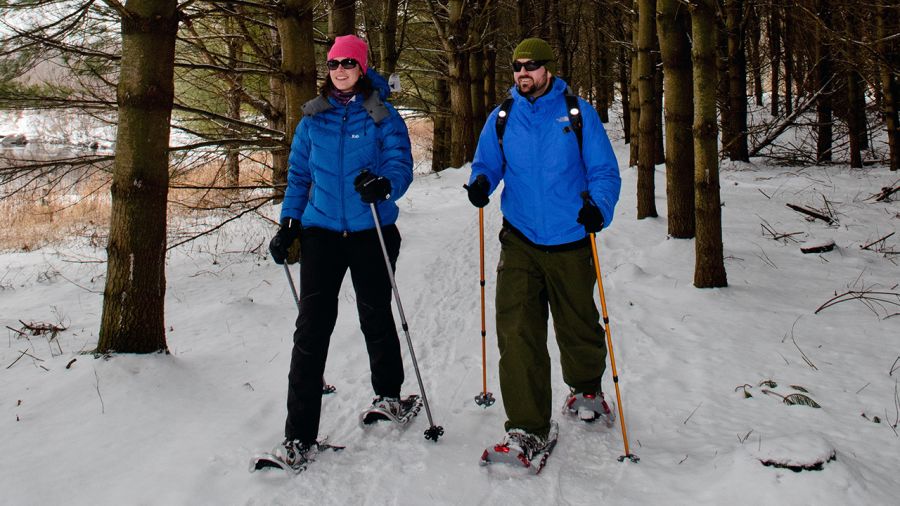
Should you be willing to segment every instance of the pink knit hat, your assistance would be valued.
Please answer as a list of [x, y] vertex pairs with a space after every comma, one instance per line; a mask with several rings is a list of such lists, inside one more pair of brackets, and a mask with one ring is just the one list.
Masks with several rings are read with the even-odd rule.
[[358, 61], [363, 74], [367, 73], [367, 57], [368, 47], [365, 41], [353, 35], [338, 36], [327, 55], [328, 60], [338, 57], [343, 57], [352, 58]]

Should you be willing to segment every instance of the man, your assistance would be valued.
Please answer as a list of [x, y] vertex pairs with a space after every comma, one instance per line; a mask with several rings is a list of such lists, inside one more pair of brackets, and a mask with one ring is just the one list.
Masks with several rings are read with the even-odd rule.
[[564, 380], [571, 389], [563, 410], [586, 421], [603, 420], [610, 426], [614, 416], [601, 391], [601, 378], [605, 370], [606, 346], [593, 296], [596, 280], [589, 235], [610, 224], [621, 186], [616, 157], [597, 113], [585, 100], [578, 98], [583, 144], [579, 146], [578, 127], [567, 107], [566, 82], [554, 76], [555, 56], [547, 42], [533, 37], [522, 41], [513, 52], [514, 82], [511, 104], [500, 144], [497, 129], [499, 108], [493, 111], [481, 133], [467, 190], [469, 200], [477, 207], [484, 207], [502, 179], [505, 184], [501, 199], [503, 226], [500, 234], [501, 250], [497, 281], [496, 304], [500, 384], [507, 419], [505, 426], [507, 434], [502, 442], [485, 450], [482, 461], [529, 465], [535, 455], [553, 448], [557, 426], [551, 419], [552, 394], [547, 336], [548, 309], [552, 313]]

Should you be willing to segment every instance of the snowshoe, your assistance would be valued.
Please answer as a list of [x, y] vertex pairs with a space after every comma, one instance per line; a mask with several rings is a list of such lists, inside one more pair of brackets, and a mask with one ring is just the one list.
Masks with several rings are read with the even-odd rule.
[[601, 420], [608, 427], [613, 427], [615, 420], [615, 415], [610, 405], [613, 401], [607, 401], [603, 393], [599, 392], [595, 394], [587, 393], [579, 393], [571, 392], [565, 400], [563, 407], [563, 413], [572, 416], [576, 416], [583, 421], [591, 423]]
[[339, 451], [345, 447], [326, 443], [326, 439], [311, 443], [302, 443], [296, 440], [285, 440], [282, 444], [277, 446], [270, 452], [263, 453], [255, 456], [251, 459], [249, 469], [251, 473], [258, 470], [274, 468], [297, 474], [305, 470], [318, 454], [326, 450]]
[[422, 399], [417, 395], [413, 394], [403, 398], [395, 398], [378, 396], [373, 399], [372, 405], [360, 414], [359, 422], [361, 427], [367, 426], [383, 420], [393, 422], [402, 425], [406, 425], [411, 419], [417, 415], [423, 404]]
[[552, 420], [550, 430], [546, 439], [519, 429], [511, 429], [500, 443], [484, 450], [479, 463], [483, 466], [495, 463], [503, 463], [528, 469], [534, 474], [540, 473], [558, 441], [558, 424]]

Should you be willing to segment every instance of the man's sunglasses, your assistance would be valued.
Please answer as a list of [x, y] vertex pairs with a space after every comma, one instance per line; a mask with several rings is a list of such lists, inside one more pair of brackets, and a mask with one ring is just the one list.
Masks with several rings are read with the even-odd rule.
[[523, 68], [527, 71], [534, 71], [545, 65], [549, 60], [540, 60], [536, 61], [530, 60], [526, 62], [513, 61], [512, 66], [515, 72], [520, 72]]
[[330, 70], [336, 70], [339, 66], [346, 70], [352, 69], [357, 67], [358, 63], [357, 59], [350, 58], [346, 58], [342, 60], [331, 59], [326, 62], [327, 68]]

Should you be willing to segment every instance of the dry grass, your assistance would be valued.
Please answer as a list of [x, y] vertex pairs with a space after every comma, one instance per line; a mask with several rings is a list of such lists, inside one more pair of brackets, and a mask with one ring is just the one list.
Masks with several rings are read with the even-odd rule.
[[[0, 216], [4, 217], [4, 225], [0, 227], [0, 251], [30, 251], [79, 237], [87, 239], [92, 246], [102, 248], [106, 245], [111, 208], [110, 185], [110, 174], [96, 170], [93, 174], [65, 187], [57, 185], [48, 190], [46, 181], [38, 180], [17, 191], [14, 195], [0, 199]], [[212, 213], [224, 212], [233, 216], [236, 211], [255, 206], [270, 194], [266, 191], [214, 189], [225, 186], [261, 187], [271, 185], [271, 155], [267, 151], [242, 156], [239, 181], [235, 184], [227, 180], [224, 160], [220, 153], [193, 153], [174, 160], [171, 170], [168, 213], [171, 224], [179, 218], [201, 218]], [[426, 118], [412, 118], [406, 120], [410, 133], [414, 161], [419, 163], [431, 157], [432, 121]], [[183, 230], [170, 226], [170, 240], [191, 235], [191, 226]]]
[[[58, 244], [76, 237], [86, 238], [93, 247], [105, 247], [111, 209], [110, 174], [99, 172], [64, 188], [58, 187], [48, 190], [42, 183], [36, 182], [8, 197], [0, 200], [0, 216], [4, 216], [5, 226], [0, 227], [0, 251], [29, 251]], [[225, 186], [224, 161], [220, 159], [181, 161], [181, 165], [200, 162], [194, 169], [181, 171], [173, 167], [168, 210], [169, 218], [179, 218], [247, 205], [242, 190], [214, 190], [207, 187]], [[270, 158], [264, 154], [256, 154], [241, 161], [240, 186], [270, 185]], [[184, 186], [196, 187], [200, 189], [189, 189]]]

